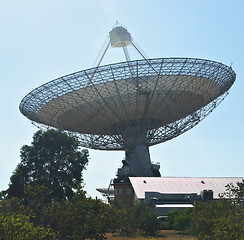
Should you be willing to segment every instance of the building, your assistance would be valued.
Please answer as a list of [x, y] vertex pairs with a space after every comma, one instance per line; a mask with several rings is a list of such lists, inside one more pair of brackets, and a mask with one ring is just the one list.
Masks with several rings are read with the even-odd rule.
[[156, 209], [160, 216], [166, 216], [168, 212], [175, 209], [182, 210], [189, 207], [193, 207], [194, 202], [197, 200], [205, 201], [206, 200], [218, 200], [221, 194], [225, 192], [227, 184], [231, 183], [235, 184], [242, 181], [244, 177], [129, 177], [129, 181], [125, 182], [113, 182], [114, 190], [114, 196], [116, 200], [119, 200], [127, 204], [133, 204], [134, 200], [144, 201], [149, 205]]

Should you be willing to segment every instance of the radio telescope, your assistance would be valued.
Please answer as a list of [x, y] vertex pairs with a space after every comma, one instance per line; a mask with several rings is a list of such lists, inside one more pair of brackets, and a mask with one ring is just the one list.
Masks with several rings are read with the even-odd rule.
[[[217, 107], [226, 96], [236, 77], [235, 73], [232, 68], [221, 63], [209, 60], [190, 58], [159, 58], [147, 59], [125, 27], [116, 25], [109, 34], [109, 40], [104, 48], [96, 67], [73, 73], [53, 80], [35, 89], [24, 97], [20, 104], [20, 112], [34, 123], [39, 124], [47, 128], [51, 127], [64, 130], [71, 134], [76, 134], [79, 138], [81, 146], [94, 149], [107, 150], [125, 150], [125, 157], [122, 167], [118, 169], [117, 180], [125, 179], [129, 176], [138, 176], [143, 177], [160, 176], [159, 165], [151, 162], [149, 152], [150, 146], [164, 142], [180, 135], [196, 125]], [[102, 66], [100, 65], [106, 53], [109, 48], [122, 48], [127, 61]], [[128, 49], [131, 46], [143, 59], [131, 61]]]

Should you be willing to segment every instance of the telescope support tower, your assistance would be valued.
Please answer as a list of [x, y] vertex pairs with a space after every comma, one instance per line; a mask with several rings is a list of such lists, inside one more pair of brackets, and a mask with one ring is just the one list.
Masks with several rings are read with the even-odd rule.
[[127, 130], [122, 133], [123, 138], [124, 142], [125, 152], [125, 160], [123, 160], [123, 167], [118, 169], [118, 173], [117, 175], [120, 180], [129, 176], [139, 176], [144, 177], [142, 176], [155, 177], [160, 176], [159, 170], [160, 166], [156, 164], [152, 164], [150, 158], [149, 149], [147, 145], [147, 131], [144, 127], [143, 129], [137, 126], [133, 126], [131, 127], [127, 127]]

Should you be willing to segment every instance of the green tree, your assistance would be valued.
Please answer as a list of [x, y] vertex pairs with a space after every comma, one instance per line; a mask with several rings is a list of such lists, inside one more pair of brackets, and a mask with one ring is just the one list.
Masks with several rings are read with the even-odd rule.
[[221, 202], [221, 205], [219, 202], [215, 202], [211, 201], [213, 202], [197, 202], [193, 210], [192, 217], [192, 229], [194, 234], [198, 239], [205, 240], [214, 240], [214, 232], [216, 220], [223, 216], [223, 209], [227, 208], [229, 207], [224, 205], [229, 203], [227, 202]]
[[97, 199], [93, 199], [89, 197], [86, 197], [86, 193], [80, 189], [75, 194], [71, 200], [64, 200], [60, 202], [56, 202], [49, 207], [45, 213], [46, 215], [46, 222], [59, 234], [60, 238], [66, 240], [70, 239], [74, 240], [79, 239], [105, 239], [105, 233], [117, 230], [119, 229], [122, 217], [123, 219], [124, 212], [120, 210]]
[[0, 200], [0, 216], [4, 216], [5, 217], [19, 214], [24, 215], [29, 217], [31, 222], [35, 224], [35, 226], [41, 225], [42, 226], [47, 226], [47, 225], [44, 218], [46, 210], [51, 205], [50, 201], [50, 197], [51, 191], [49, 191], [46, 187], [35, 185], [37, 186], [30, 186], [26, 185], [25, 188], [25, 203], [23, 204], [17, 197], [7, 198]]
[[172, 230], [175, 222], [175, 218], [177, 215], [178, 213], [179, 215], [179, 210], [175, 209], [176, 210], [169, 211], [167, 214], [167, 223], [166, 228]]
[[192, 208], [188, 208], [183, 211], [175, 210], [167, 214], [168, 218], [167, 219], [167, 228], [170, 229], [176, 230], [178, 231], [182, 231], [189, 230], [190, 228], [191, 221], [192, 217]]
[[9, 216], [15, 214], [24, 214], [25, 212], [25, 206], [21, 205], [18, 199], [19, 198], [14, 197], [9, 199], [8, 198], [0, 200], [0, 216]]
[[244, 213], [243, 209], [241, 209], [233, 205], [228, 209], [227, 209], [223, 215], [216, 221], [215, 226], [213, 232], [214, 239], [221, 240], [236, 240], [236, 239], [240, 240], [244, 240]]
[[36, 227], [30, 222], [29, 217], [26, 216], [21, 214], [17, 214], [19, 215], [1, 216], [0, 217], [0, 239], [3, 240], [54, 240], [56, 239], [55, 235], [51, 230], [50, 228], [46, 228], [39, 226]]
[[74, 190], [82, 181], [82, 172], [85, 168], [88, 162], [88, 150], [80, 150], [79, 143], [77, 139], [68, 135], [62, 131], [50, 130], [45, 132], [37, 131], [34, 135], [31, 145], [24, 145], [21, 149], [20, 153], [21, 161], [17, 166], [10, 179], [10, 183], [7, 192], [9, 198], [13, 197], [17, 197], [21, 200], [24, 200], [25, 196], [25, 185], [37, 185], [46, 187], [52, 191], [51, 200], [59, 200], [67, 198], [69, 199], [74, 195]]
[[236, 186], [232, 183], [231, 183], [226, 186], [226, 189], [225, 193], [220, 197], [224, 197], [227, 198], [232, 199], [232, 203], [239, 206], [240, 207], [244, 207], [244, 178], [241, 182], [237, 182]]
[[151, 235], [156, 235], [157, 232], [160, 228], [160, 220], [156, 217], [158, 217], [157, 213], [150, 207], [145, 203], [141, 201], [135, 201], [133, 206], [131, 206], [124, 209], [126, 209], [126, 213], [123, 220], [122, 219], [121, 227], [121, 231], [122, 235], [131, 236], [135, 235], [137, 233], [141, 233]]
[[244, 240], [244, 207], [243, 203], [244, 181], [242, 181], [235, 186], [232, 184], [228, 184], [225, 193], [221, 196], [227, 199], [222, 198], [220, 201], [198, 202], [193, 210], [192, 217], [192, 221], [191, 225], [193, 232], [197, 239], [206, 240]]
[[[42, 186], [26, 186], [25, 195], [25, 204], [21, 203], [17, 198], [13, 198], [0, 200], [0, 218], [2, 222], [0, 225], [0, 239], [5, 240], [2, 236], [8, 236], [6, 240], [15, 239], [56, 239], [60, 240], [95, 239], [105, 239], [105, 234], [108, 232], [113, 232], [119, 230], [122, 220], [126, 214], [124, 210], [120, 210], [113, 206], [105, 203], [98, 199], [93, 199], [86, 196], [86, 193], [80, 186], [71, 199], [64, 199], [60, 201], [53, 201], [50, 203], [46, 200], [51, 193], [48, 189]], [[48, 238], [49, 234], [44, 238], [38, 238], [35, 234], [37, 230], [44, 233], [51, 233], [55, 235], [55, 238]], [[31, 236], [34, 238], [27, 238]]]

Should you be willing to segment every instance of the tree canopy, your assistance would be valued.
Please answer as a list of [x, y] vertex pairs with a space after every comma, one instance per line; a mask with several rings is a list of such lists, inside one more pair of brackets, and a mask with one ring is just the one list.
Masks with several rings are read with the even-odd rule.
[[85, 168], [88, 162], [88, 150], [81, 150], [78, 141], [75, 137], [69, 136], [65, 133], [59, 130], [49, 130], [45, 132], [38, 131], [33, 135], [33, 140], [30, 145], [24, 145], [20, 151], [21, 162], [17, 166], [10, 179], [9, 187], [7, 191], [8, 197], [17, 197], [22, 200], [24, 197], [25, 186], [30, 185], [37, 185], [46, 187], [52, 191], [51, 200], [59, 200], [72, 197], [77, 186], [83, 181], [82, 172]]

